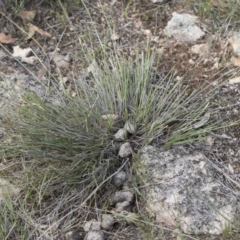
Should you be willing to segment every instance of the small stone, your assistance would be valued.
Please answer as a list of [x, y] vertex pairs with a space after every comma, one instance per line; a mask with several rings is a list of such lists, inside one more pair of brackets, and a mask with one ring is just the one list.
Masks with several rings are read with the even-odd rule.
[[73, 231], [71, 231], [65, 234], [65, 240], [84, 240], [84, 237], [79, 234], [80, 233]]
[[220, 65], [219, 62], [215, 62], [213, 66], [213, 69], [219, 69]]
[[106, 114], [101, 116], [103, 120], [115, 120], [119, 118], [119, 115], [115, 114]]
[[142, 31], [144, 32], [143, 33], [147, 36], [151, 36], [152, 34], [151, 35], [151, 30], [147, 29], [146, 29]]
[[114, 41], [116, 41], [120, 39], [120, 37], [117, 33], [113, 33], [111, 36], [111, 40]]
[[102, 229], [106, 230], [110, 230], [112, 227], [115, 221], [114, 217], [110, 214], [103, 214], [102, 217], [102, 221], [101, 225]]
[[122, 144], [120, 147], [118, 155], [122, 158], [124, 158], [130, 156], [132, 153], [132, 148], [129, 142], [125, 142], [127, 143]]
[[182, 80], [182, 77], [178, 76], [176, 76], [176, 81], [178, 81]]
[[115, 174], [113, 178], [113, 182], [114, 186], [119, 187], [123, 185], [127, 180], [128, 178], [127, 174], [123, 171], [119, 171], [119, 172]]
[[49, 54], [50, 56], [53, 60], [57, 67], [61, 68], [65, 68], [69, 67], [69, 62], [65, 60], [67, 59], [65, 55], [64, 57], [62, 54], [54, 52], [53, 52]]
[[125, 211], [130, 212], [132, 209], [132, 204], [131, 206], [130, 202], [126, 201], [118, 203], [117, 203], [115, 208], [116, 212], [120, 212]]
[[110, 204], [112, 205], [116, 205], [118, 203], [126, 201], [130, 203], [132, 203], [134, 199], [134, 194], [130, 191], [118, 191], [114, 193], [110, 200]]
[[100, 224], [101, 226], [101, 223], [94, 219], [93, 219], [89, 221], [84, 224], [84, 228], [83, 226], [85, 232], [92, 231], [90, 230], [95, 231], [96, 231], [101, 229]]
[[233, 78], [229, 80], [229, 84], [233, 84], [240, 83], [240, 77], [236, 77], [234, 78]]
[[131, 134], [135, 134], [137, 130], [137, 125], [133, 120], [130, 120], [126, 121], [126, 122], [124, 126], [124, 129]]
[[70, 63], [72, 60], [72, 53], [70, 52], [68, 52], [64, 59], [66, 62]]
[[237, 32], [233, 34], [233, 35], [229, 40], [230, 44], [232, 45], [233, 51], [237, 56], [240, 56], [240, 33]]
[[114, 135], [114, 139], [118, 141], [122, 141], [126, 139], [127, 137], [127, 131], [124, 129], [122, 128], [118, 130]]
[[101, 231], [90, 231], [85, 238], [85, 240], [105, 240], [106, 238], [105, 239], [105, 234]]
[[196, 63], [191, 59], [190, 58], [188, 62], [193, 65], [194, 64]]
[[230, 61], [229, 66], [230, 64], [230, 63], [234, 65], [235, 66], [239, 67], [240, 65], [240, 59], [238, 56], [237, 58], [233, 57], [230, 59]]

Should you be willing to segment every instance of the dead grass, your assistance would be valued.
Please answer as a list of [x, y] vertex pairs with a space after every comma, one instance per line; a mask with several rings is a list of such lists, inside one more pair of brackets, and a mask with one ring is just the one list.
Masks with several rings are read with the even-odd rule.
[[186, 1], [197, 13], [203, 20], [206, 19], [212, 28], [212, 33], [220, 32], [223, 34], [228, 32], [233, 29], [237, 29], [239, 26], [240, 15], [238, 10], [239, 6], [239, 1], [235, 0], [230, 0], [226, 1], [220, 0], [212, 0], [196, 1], [186, 0]]

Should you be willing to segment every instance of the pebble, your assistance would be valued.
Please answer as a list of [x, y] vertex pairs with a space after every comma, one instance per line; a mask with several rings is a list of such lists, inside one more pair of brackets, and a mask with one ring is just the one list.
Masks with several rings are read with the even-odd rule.
[[84, 240], [84, 237], [79, 234], [78, 232], [71, 231], [65, 234], [65, 240]]
[[104, 231], [90, 231], [85, 238], [85, 240], [105, 240], [106, 238], [104, 233], [102, 232]]
[[101, 226], [101, 223], [94, 219], [91, 220], [85, 223], [83, 227], [85, 232], [92, 231], [90, 230], [95, 231], [96, 231], [101, 229], [100, 224]]
[[118, 155], [122, 158], [129, 157], [132, 153], [132, 148], [129, 142], [125, 142], [127, 143], [122, 144], [120, 147]]
[[114, 217], [110, 214], [103, 214], [102, 217], [102, 221], [101, 225], [102, 229], [106, 230], [110, 230], [112, 227], [115, 221]]
[[125, 211], [130, 212], [132, 209], [132, 204], [131, 206], [130, 202], [126, 201], [118, 203], [117, 203], [115, 208], [116, 212], [120, 212]]
[[132, 203], [134, 199], [134, 194], [130, 191], [119, 191], [115, 192], [112, 196], [110, 200], [110, 204], [112, 205], [116, 205], [118, 203], [128, 201], [126, 202]]
[[124, 129], [122, 128], [118, 130], [114, 135], [114, 139], [118, 141], [122, 141], [126, 139], [127, 137], [127, 131]]
[[119, 172], [115, 174], [113, 178], [113, 182], [114, 186], [119, 187], [121, 186], [127, 181], [128, 177], [126, 173], [127, 172], [121, 171], [119, 171]]
[[124, 129], [131, 134], [135, 134], [137, 130], [137, 124], [132, 120], [127, 120], [124, 126]]

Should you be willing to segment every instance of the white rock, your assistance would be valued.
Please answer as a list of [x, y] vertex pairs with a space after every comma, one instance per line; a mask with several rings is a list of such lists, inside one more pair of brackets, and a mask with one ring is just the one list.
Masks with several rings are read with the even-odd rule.
[[151, 34], [151, 30], [147, 29], [143, 30], [142, 30], [144, 34], [144, 35], [149, 36], [153, 35]]
[[194, 23], [196, 23], [198, 19], [196, 16], [188, 14], [179, 14], [175, 12], [172, 13], [172, 18], [167, 24], [163, 31], [166, 36], [170, 37], [174, 37], [176, 40], [189, 43], [193, 43], [204, 36], [206, 34]]
[[225, 187], [214, 176], [214, 171], [211, 166], [200, 153], [189, 154], [186, 149], [180, 148], [175, 148], [168, 151], [150, 146], [146, 146], [142, 151], [140, 158], [144, 166], [148, 183], [148, 187], [145, 191], [149, 214], [156, 216], [156, 220], [160, 225], [164, 224], [170, 227], [180, 228], [184, 233], [191, 234], [220, 234], [225, 230], [229, 223], [239, 216], [239, 203], [237, 199], [233, 194], [231, 190]]
[[229, 40], [230, 43], [233, 49], [233, 51], [236, 55], [240, 56], [240, 33], [238, 32], [234, 33], [233, 35]]
[[120, 37], [117, 33], [113, 33], [111, 36], [111, 40], [114, 41], [116, 41], [120, 39]]
[[188, 62], [193, 65], [194, 64], [196, 63], [191, 59], [190, 58]]
[[132, 155], [132, 151], [133, 151], [131, 146], [129, 142], [125, 142], [127, 143], [122, 144], [120, 147], [118, 155], [122, 158], [128, 157]]
[[85, 232], [92, 231], [90, 230], [95, 231], [96, 231], [101, 229], [100, 224], [101, 226], [101, 223], [94, 219], [91, 220], [85, 223], [83, 227]]
[[66, 233], [65, 236], [65, 240], [83, 240], [83, 236], [82, 236], [77, 232], [69, 231], [71, 232]]
[[62, 68], [68, 68], [69, 66], [69, 64], [70, 60], [68, 59], [70, 55], [64, 56], [61, 54], [56, 52], [52, 52], [49, 54], [50, 56], [53, 60], [57, 67]]
[[114, 135], [114, 139], [118, 141], [122, 141], [126, 139], [127, 137], [127, 131], [124, 129], [122, 128], [118, 130]]
[[13, 47], [13, 52], [12, 56], [15, 57], [17, 57], [21, 58], [22, 61], [27, 63], [30, 64], [34, 64], [37, 59], [35, 56], [29, 56], [29, 55], [32, 51], [32, 49], [30, 48], [21, 49], [19, 45]]
[[104, 233], [101, 231], [90, 231], [84, 239], [87, 240], [104, 240], [106, 239]]
[[108, 119], [113, 120], [114, 120], [118, 119], [119, 115], [115, 114], [105, 114], [107, 115], [103, 115], [101, 116], [103, 120], [110, 120]]
[[103, 214], [102, 216], [102, 220], [101, 225], [102, 229], [106, 230], [110, 230], [115, 222], [115, 220], [113, 216], [114, 215], [108, 214]]
[[233, 84], [240, 83], [240, 77], [236, 77], [234, 78], [233, 78], [229, 80], [229, 84]]

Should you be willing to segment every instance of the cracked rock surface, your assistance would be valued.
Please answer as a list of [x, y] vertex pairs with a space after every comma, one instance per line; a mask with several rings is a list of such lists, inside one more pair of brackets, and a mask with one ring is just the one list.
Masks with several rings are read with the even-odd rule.
[[147, 146], [142, 151], [140, 160], [144, 163], [145, 175], [150, 186], [146, 190], [146, 197], [148, 204], [148, 210], [151, 214], [156, 216], [156, 220], [159, 224], [164, 223], [169, 226], [176, 226], [178, 223], [184, 233], [193, 234], [193, 233], [202, 234], [221, 234], [229, 222], [234, 220], [239, 213], [239, 203], [230, 190], [225, 187], [218, 181], [214, 177], [214, 170], [205, 160], [204, 156], [198, 153], [190, 154], [182, 148], [175, 148], [167, 151], [151, 146]]

